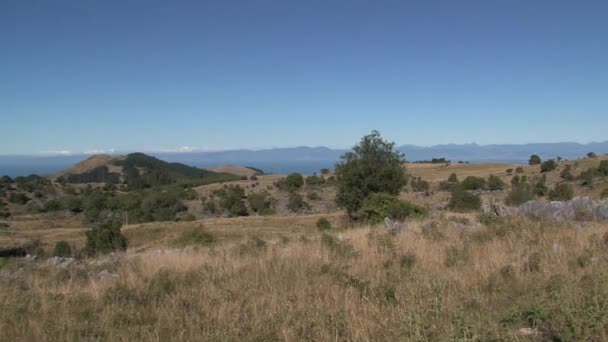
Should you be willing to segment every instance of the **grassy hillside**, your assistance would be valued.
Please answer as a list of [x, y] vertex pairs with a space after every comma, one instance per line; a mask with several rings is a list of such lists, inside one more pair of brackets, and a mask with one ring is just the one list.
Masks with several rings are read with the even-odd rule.
[[[606, 225], [591, 223], [583, 229], [574, 229], [566, 224], [554, 224], [518, 219], [480, 225], [473, 220], [447, 218], [433, 221], [412, 221], [407, 224], [413, 234], [386, 235], [379, 226], [320, 234], [306, 224], [299, 227], [288, 221], [253, 222], [248, 219], [231, 228], [223, 229], [211, 223], [154, 224], [127, 228], [126, 233], [142, 250], [135, 247], [124, 257], [82, 262], [66, 267], [20, 261], [3, 261], [0, 271], [0, 324], [6, 340], [72, 340], [77, 339], [126, 340], [134, 339], [276, 341], [317, 340], [321, 341], [384, 340], [442, 341], [451, 340], [554, 340], [571, 341], [608, 339], [608, 270], [605, 261], [608, 231]], [[104, 270], [117, 276], [102, 279], [97, 275]], [[474, 227], [463, 230], [458, 223]], [[149, 236], [148, 242], [134, 236]], [[190, 245], [194, 248], [173, 249]]]

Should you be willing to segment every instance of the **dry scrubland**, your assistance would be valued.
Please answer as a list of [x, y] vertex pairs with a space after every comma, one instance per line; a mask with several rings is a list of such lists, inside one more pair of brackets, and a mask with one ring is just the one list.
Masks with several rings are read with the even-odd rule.
[[[298, 229], [290, 228], [288, 221], [259, 223], [254, 233], [236, 225], [223, 235], [211, 225], [203, 227], [201, 222], [143, 225], [124, 230], [131, 237], [156, 230], [155, 240], [164, 242], [162, 246], [137, 241], [143, 251], [133, 248], [119, 261], [105, 264], [84, 262], [64, 268], [16, 260], [5, 261], [0, 270], [0, 328], [3, 340], [150, 340], [235, 341], [314, 340], [319, 341], [384, 340], [440, 341], [453, 340], [526, 340], [597, 341], [608, 340], [608, 265], [603, 257], [608, 254], [608, 225], [596, 223], [559, 224], [521, 219], [484, 221], [485, 225], [478, 225], [475, 217], [439, 217], [430, 224], [428, 220], [407, 222], [411, 232], [393, 236], [385, 234], [382, 227], [362, 227], [343, 230], [334, 228], [327, 233], [315, 232], [312, 220]], [[100, 280], [91, 275], [102, 269], [118, 272], [118, 279]], [[198, 242], [197, 247], [176, 249], [175, 245]], [[477, 227], [464, 230], [453, 227], [463, 224]], [[218, 235], [214, 241], [202, 232]]]

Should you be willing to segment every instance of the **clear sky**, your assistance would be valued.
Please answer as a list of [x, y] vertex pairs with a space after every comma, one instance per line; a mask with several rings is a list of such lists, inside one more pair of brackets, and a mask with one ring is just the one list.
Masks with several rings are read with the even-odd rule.
[[189, 147], [218, 149], [311, 146], [348, 147], [373, 128], [400, 144], [425, 145], [474, 142], [482, 144], [571, 141], [583, 142], [608, 140], [608, 1], [534, 1], [526, 0], [432, 1], [284, 0], [266, 1], [42, 0], [4, 0], [0, 4], [0, 154], [40, 153], [44, 151], [139, 150], [149, 151]]

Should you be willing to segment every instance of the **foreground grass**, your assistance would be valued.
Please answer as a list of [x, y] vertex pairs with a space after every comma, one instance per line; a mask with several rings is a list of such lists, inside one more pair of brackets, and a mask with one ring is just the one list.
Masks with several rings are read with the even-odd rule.
[[608, 264], [600, 258], [608, 253], [607, 225], [592, 224], [582, 229], [540, 222], [515, 219], [503, 222], [490, 222], [488, 227], [466, 231], [450, 228], [446, 219], [422, 231], [417, 223], [411, 224], [418, 234], [385, 235], [380, 228], [363, 228], [329, 234], [310, 234], [297, 238], [278, 237], [264, 239], [249, 237], [239, 242], [219, 243], [207, 242], [200, 248], [131, 254], [121, 262], [107, 266], [119, 274], [118, 280], [98, 280], [91, 276], [101, 267], [84, 263], [65, 269], [13, 261], [0, 264], [0, 328], [4, 340], [117, 340], [296, 341], [300, 340], [335, 341], [367, 340], [446, 341], [530, 340], [595, 341], [608, 340]]

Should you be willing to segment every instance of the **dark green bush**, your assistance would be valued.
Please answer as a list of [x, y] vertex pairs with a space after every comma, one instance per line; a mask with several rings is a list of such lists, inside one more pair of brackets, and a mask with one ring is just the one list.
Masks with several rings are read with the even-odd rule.
[[519, 174], [524, 172], [523, 167], [517, 167], [515, 170], [516, 173], [520, 173]]
[[602, 199], [607, 199], [608, 197], [608, 188], [606, 188], [601, 192], [600, 197]]
[[528, 162], [529, 165], [537, 165], [541, 164], [541, 158], [537, 155], [533, 154], [535, 155], [531, 155]]
[[430, 186], [428, 182], [419, 177], [416, 178], [412, 179], [410, 183], [413, 191], [416, 192], [424, 192], [429, 190]]
[[377, 224], [382, 222], [386, 216], [396, 220], [403, 220], [410, 217], [418, 217], [426, 215], [427, 211], [425, 208], [406, 201], [401, 200], [393, 195], [382, 193], [377, 193], [369, 196], [364, 202], [356, 218], [364, 220], [371, 224]]
[[546, 174], [543, 174], [543, 175], [536, 183], [534, 187], [534, 194], [537, 196], [542, 197], [548, 194], [549, 190], [546, 184]]
[[550, 159], [548, 160], [547, 160], [541, 164], [541, 173], [549, 172], [555, 170], [557, 167], [557, 163], [554, 159]]
[[316, 225], [319, 231], [324, 231], [329, 230], [331, 229], [331, 225], [330, 221], [326, 218], [319, 218], [316, 223]]
[[496, 191], [497, 190], [503, 190], [505, 185], [503, 181], [497, 176], [493, 175], [488, 176], [487, 185], [488, 190]]
[[550, 200], [557, 201], [566, 201], [572, 199], [574, 196], [574, 190], [571, 185], [564, 183], [560, 183], [562, 184], [556, 184], [554, 188], [549, 192], [548, 196]]
[[484, 178], [472, 176], [467, 176], [461, 183], [462, 188], [465, 190], [480, 190], [485, 188], [486, 186], [486, 181]]
[[85, 250], [87, 255], [92, 256], [109, 253], [115, 251], [123, 251], [127, 249], [127, 239], [120, 231], [120, 223], [116, 222], [109, 222], [100, 225], [86, 232], [86, 241]]
[[515, 175], [511, 181], [512, 186], [511, 190], [506, 199], [507, 204], [512, 205], [520, 205], [528, 201], [533, 199], [533, 192], [530, 186], [527, 181], [527, 176], [520, 176]]
[[16, 204], [25, 205], [30, 199], [25, 193], [21, 192], [14, 192], [9, 195], [8, 200], [10, 202]]
[[448, 204], [448, 209], [459, 212], [463, 212], [479, 210], [481, 206], [481, 200], [480, 196], [474, 194], [460, 187], [458, 187], [452, 191], [451, 198]]
[[562, 172], [560, 173], [560, 177], [565, 180], [570, 181], [574, 180], [575, 178], [571, 171], [572, 168], [571, 165], [566, 165], [566, 166]]
[[403, 166], [405, 161], [403, 154], [394, 149], [394, 143], [383, 140], [379, 132], [373, 131], [368, 135], [363, 137], [358, 145], [354, 146], [352, 151], [344, 154], [335, 169], [336, 181], [336, 202], [340, 208], [344, 208], [351, 217], [358, 212], [366, 198], [374, 193], [387, 193], [393, 195], [398, 195], [406, 184], [407, 180]]
[[276, 186], [281, 190], [286, 191], [294, 191], [300, 189], [304, 184], [304, 180], [303, 176], [299, 173], [292, 173], [287, 176], [288, 177], [283, 178], [276, 182]]
[[290, 192], [289, 195], [287, 207], [290, 211], [295, 212], [299, 212], [301, 211], [310, 209], [310, 208], [309, 204], [305, 202], [301, 195], [295, 192]]
[[218, 198], [220, 206], [230, 217], [241, 216], [247, 216], [248, 212], [243, 199], [245, 196], [244, 189], [237, 185], [231, 185], [215, 191], [214, 190], [213, 195]]
[[325, 178], [321, 176], [317, 176], [316, 174], [311, 175], [313, 176], [308, 176], [306, 179], [306, 185], [309, 187], [317, 187], [322, 186], [325, 182]]
[[308, 200], [317, 201], [315, 200], [320, 200], [321, 198], [318, 193], [313, 191], [309, 191], [308, 193], [307, 191], [307, 196], [306, 196]]
[[250, 209], [255, 213], [260, 214], [267, 213], [272, 207], [275, 201], [273, 197], [266, 191], [265, 190], [255, 193], [250, 193], [247, 199]]
[[70, 257], [72, 254], [71, 247], [67, 241], [61, 240], [56, 243], [53, 250], [53, 256], [62, 257]]

